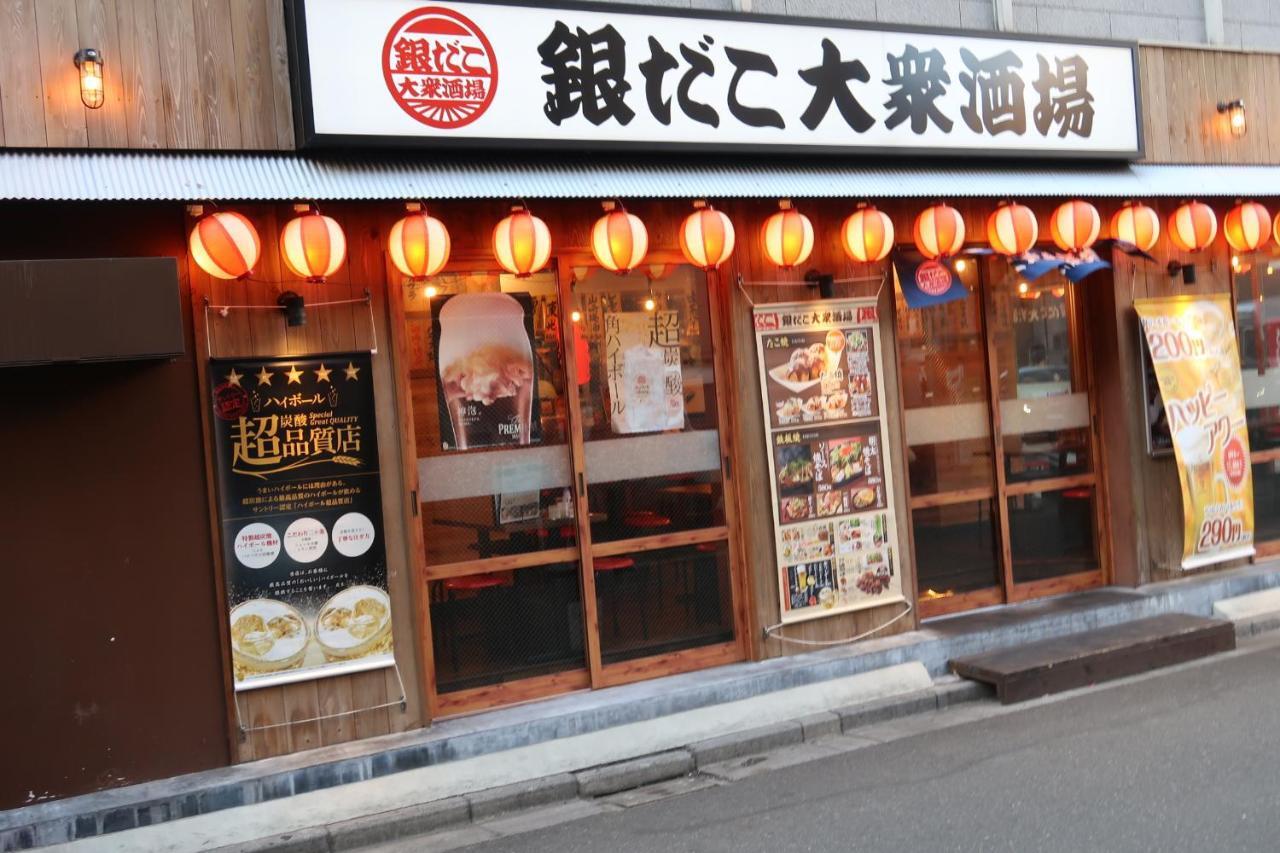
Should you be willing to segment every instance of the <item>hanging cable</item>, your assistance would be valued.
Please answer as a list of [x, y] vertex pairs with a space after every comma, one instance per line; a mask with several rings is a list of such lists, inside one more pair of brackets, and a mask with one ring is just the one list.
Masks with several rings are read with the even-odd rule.
[[779, 623], [763, 628], [763, 635], [766, 640], [773, 639], [786, 643], [790, 643], [798, 645], [820, 647], [844, 645], [862, 640], [872, 636], [884, 630], [897, 622], [912, 612], [913, 607], [910, 602], [904, 600], [905, 610], [875, 628], [850, 637], [834, 640], [810, 640], [783, 636], [779, 631], [785, 627], [784, 623]]

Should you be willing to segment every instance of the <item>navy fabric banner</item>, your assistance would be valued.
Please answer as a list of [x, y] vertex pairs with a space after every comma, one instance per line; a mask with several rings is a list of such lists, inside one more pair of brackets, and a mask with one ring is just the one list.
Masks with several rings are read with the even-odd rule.
[[894, 265], [898, 280], [905, 299], [910, 308], [921, 308], [944, 304], [952, 301], [966, 298], [970, 293], [963, 285], [951, 266], [950, 261], [927, 260], [917, 252], [899, 249], [894, 256]]
[[1012, 266], [1022, 277], [1029, 281], [1033, 281], [1052, 271], [1060, 271], [1071, 282], [1076, 283], [1100, 269], [1109, 269], [1111, 265], [1100, 257], [1094, 249], [1086, 249], [1078, 253], [1033, 250], [1011, 259]]

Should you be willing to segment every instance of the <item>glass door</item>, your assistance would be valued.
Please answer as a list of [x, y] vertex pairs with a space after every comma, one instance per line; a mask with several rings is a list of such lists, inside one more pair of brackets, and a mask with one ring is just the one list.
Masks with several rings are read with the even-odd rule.
[[730, 530], [733, 502], [723, 460], [728, 457], [720, 427], [725, 418], [716, 350], [718, 321], [705, 273], [658, 252], [640, 269], [626, 275], [611, 273], [580, 257], [562, 262], [562, 275], [567, 281], [576, 393], [571, 395], [571, 414], [579, 429], [589, 548], [582, 558], [596, 684], [611, 684], [738, 659], [742, 653], [736, 641]]
[[1280, 554], [1280, 267], [1266, 257], [1243, 258], [1233, 276], [1235, 309], [1250, 449], [1255, 507], [1255, 538], [1258, 558]]
[[429, 299], [420, 288], [405, 299], [404, 337], [417, 459], [419, 512], [424, 546], [432, 652], [432, 684], [439, 716], [589, 686], [583, 615], [565, 363], [560, 321], [559, 290], [554, 271], [520, 279], [483, 266], [462, 264], [432, 280], [437, 293]]
[[431, 647], [428, 679], [438, 717], [577, 689], [603, 686], [741, 659], [734, 594], [733, 495], [721, 425], [726, 419], [717, 354], [719, 320], [705, 273], [658, 253], [644, 269], [623, 277], [572, 257], [530, 278], [517, 278], [476, 263], [456, 262], [433, 280], [430, 299], [420, 288], [406, 294], [402, 341], [414, 431]]
[[1084, 325], [1078, 320], [1075, 287], [1056, 272], [1027, 283], [1004, 260], [992, 258], [981, 262], [966, 260], [957, 274], [970, 294], [964, 299], [922, 309], [908, 308], [899, 293], [897, 308], [898, 339], [920, 612], [927, 617], [1102, 584], [1101, 531], [1104, 527], [1095, 466], [1093, 406]]
[[1101, 525], [1095, 462], [1092, 400], [1089, 391], [1089, 368], [1083, 324], [1078, 319], [1076, 288], [1089, 285], [1073, 284], [1055, 271], [1032, 282], [1023, 281], [1004, 260], [992, 260], [987, 267], [991, 274], [986, 290], [991, 379], [998, 403], [994, 419], [1000, 450], [996, 474], [1002, 491], [1001, 512], [1010, 601], [1101, 584], [1102, 578], [1098, 531]]
[[922, 609], [932, 615], [1004, 602], [1003, 592], [990, 402], [981, 292], [977, 264], [967, 263], [959, 275], [970, 294], [964, 299], [921, 310], [909, 309], [899, 291], [897, 308], [901, 390], [903, 403], [919, 597]]

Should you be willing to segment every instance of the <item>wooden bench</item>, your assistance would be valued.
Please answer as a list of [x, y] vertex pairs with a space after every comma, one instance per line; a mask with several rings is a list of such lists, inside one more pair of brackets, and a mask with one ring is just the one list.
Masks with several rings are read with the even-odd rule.
[[950, 664], [953, 671], [963, 677], [992, 684], [1002, 704], [1011, 704], [1092, 684], [1124, 677], [1230, 650], [1235, 648], [1235, 632], [1231, 622], [1178, 613], [1172, 613], [952, 660]]

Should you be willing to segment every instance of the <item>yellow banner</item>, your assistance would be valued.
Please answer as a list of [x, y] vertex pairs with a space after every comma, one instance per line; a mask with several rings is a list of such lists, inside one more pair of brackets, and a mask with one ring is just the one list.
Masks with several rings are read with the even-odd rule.
[[1254, 510], [1243, 387], [1230, 301], [1227, 294], [1204, 296], [1183, 296], [1134, 300], [1163, 399], [1174, 446], [1182, 491], [1184, 527], [1183, 569], [1188, 569], [1253, 555]]

